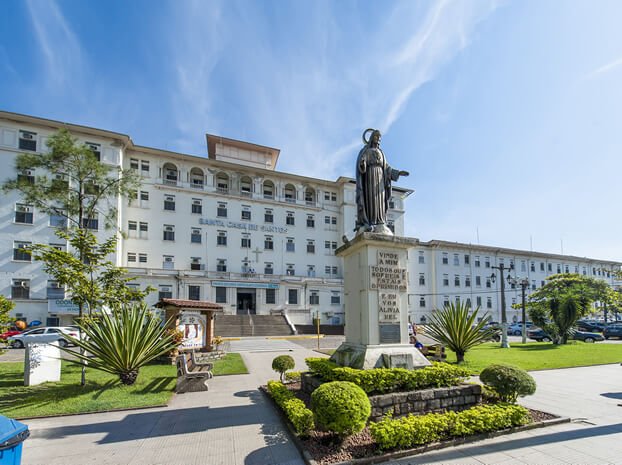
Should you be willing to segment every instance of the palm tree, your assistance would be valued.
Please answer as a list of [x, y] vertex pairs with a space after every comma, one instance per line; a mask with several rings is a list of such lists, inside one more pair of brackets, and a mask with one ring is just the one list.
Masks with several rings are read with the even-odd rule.
[[485, 327], [490, 318], [485, 314], [481, 321], [477, 322], [477, 316], [480, 308], [478, 307], [469, 315], [470, 306], [465, 303], [460, 303], [456, 305], [451, 303], [445, 305], [443, 309], [435, 309], [430, 319], [431, 320], [426, 329], [426, 334], [444, 345], [456, 353], [458, 363], [463, 362], [466, 352], [473, 347], [487, 341], [491, 340], [496, 333], [495, 329]]
[[84, 318], [77, 323], [85, 337], [78, 339], [67, 336], [70, 341], [90, 355], [80, 351], [63, 348], [61, 349], [73, 355], [77, 359], [68, 361], [118, 375], [121, 382], [126, 385], [132, 385], [136, 381], [140, 368], [161, 355], [166, 354], [177, 346], [173, 334], [167, 333], [159, 318], [153, 316], [145, 303], [124, 305], [114, 309], [110, 314], [105, 312], [89, 317]]

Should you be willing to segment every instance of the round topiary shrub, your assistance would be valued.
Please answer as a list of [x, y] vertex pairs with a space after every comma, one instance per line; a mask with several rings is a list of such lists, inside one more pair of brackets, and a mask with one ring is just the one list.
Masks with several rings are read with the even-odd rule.
[[526, 371], [520, 368], [509, 365], [497, 364], [493, 364], [484, 369], [480, 375], [480, 380], [487, 386], [491, 388], [498, 393], [501, 400], [506, 402], [515, 403], [518, 396], [523, 396], [535, 394], [536, 389], [536, 382]]
[[340, 436], [346, 436], [360, 431], [364, 428], [371, 413], [371, 405], [369, 399], [364, 391], [354, 383], [342, 381], [336, 381], [323, 384], [314, 391], [311, 396], [311, 408], [313, 412], [316, 425], [325, 430], [335, 433]]
[[283, 382], [283, 378], [284, 374], [287, 370], [293, 369], [295, 366], [295, 361], [291, 356], [287, 355], [281, 355], [274, 358], [272, 362], [272, 369], [280, 374], [280, 381]]

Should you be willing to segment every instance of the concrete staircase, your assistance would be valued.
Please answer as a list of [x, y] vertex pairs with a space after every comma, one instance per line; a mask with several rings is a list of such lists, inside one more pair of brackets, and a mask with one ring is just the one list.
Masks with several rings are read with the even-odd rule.
[[271, 336], [284, 336], [293, 334], [284, 316], [264, 315], [216, 315], [214, 322], [215, 327], [214, 334], [223, 337]]

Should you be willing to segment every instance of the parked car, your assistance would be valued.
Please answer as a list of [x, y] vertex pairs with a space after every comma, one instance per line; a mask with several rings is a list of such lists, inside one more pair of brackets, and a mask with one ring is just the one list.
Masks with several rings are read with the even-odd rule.
[[[519, 323], [514, 323], [508, 326], [507, 334], [510, 335], [515, 335], [517, 336], [522, 335], [522, 322], [517, 322]], [[524, 324], [526, 325], [526, 329], [528, 330], [533, 326], [533, 322], [528, 321]]]
[[12, 328], [0, 334], [0, 340], [6, 340], [10, 337], [21, 333], [23, 331], [21, 331], [16, 328]]
[[601, 332], [605, 329], [606, 325], [604, 322], [597, 321], [591, 320], [578, 320], [577, 323], [577, 328], [582, 331], [595, 332]]
[[[495, 331], [492, 336], [489, 340], [492, 341], [496, 342], [500, 342], [501, 338], [501, 331], [497, 329], [493, 328]], [[483, 329], [487, 329], [485, 326]]]
[[20, 334], [15, 335], [8, 338], [9, 344], [14, 348], [23, 348], [28, 343], [34, 343], [38, 340], [48, 340], [49, 336], [58, 335], [57, 341], [61, 347], [65, 347], [70, 344], [69, 340], [63, 336], [67, 334], [75, 338], [79, 337], [78, 331], [72, 327], [46, 327], [42, 328], [38, 328], [26, 331]]
[[[593, 332], [589, 332], [577, 330], [569, 339], [579, 340], [588, 343], [592, 343], [598, 341], [603, 341], [605, 338], [601, 334]], [[534, 340], [540, 342], [549, 342], [553, 340], [543, 329], [539, 328], [533, 328], [527, 331], [527, 337]]]
[[612, 337], [622, 338], [622, 324], [620, 323], [613, 323], [606, 326], [605, 327], [603, 331], [603, 335], [605, 339], [608, 339]]

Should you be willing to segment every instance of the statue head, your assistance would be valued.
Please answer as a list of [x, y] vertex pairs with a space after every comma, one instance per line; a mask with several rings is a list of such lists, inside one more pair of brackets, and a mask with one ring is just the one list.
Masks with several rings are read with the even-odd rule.
[[[363, 136], [363, 142], [367, 145], [372, 145], [377, 146], [381, 143], [380, 142], [382, 136], [379, 130], [369, 128], [364, 131]], [[372, 132], [368, 139], [367, 137], [368, 133]]]

